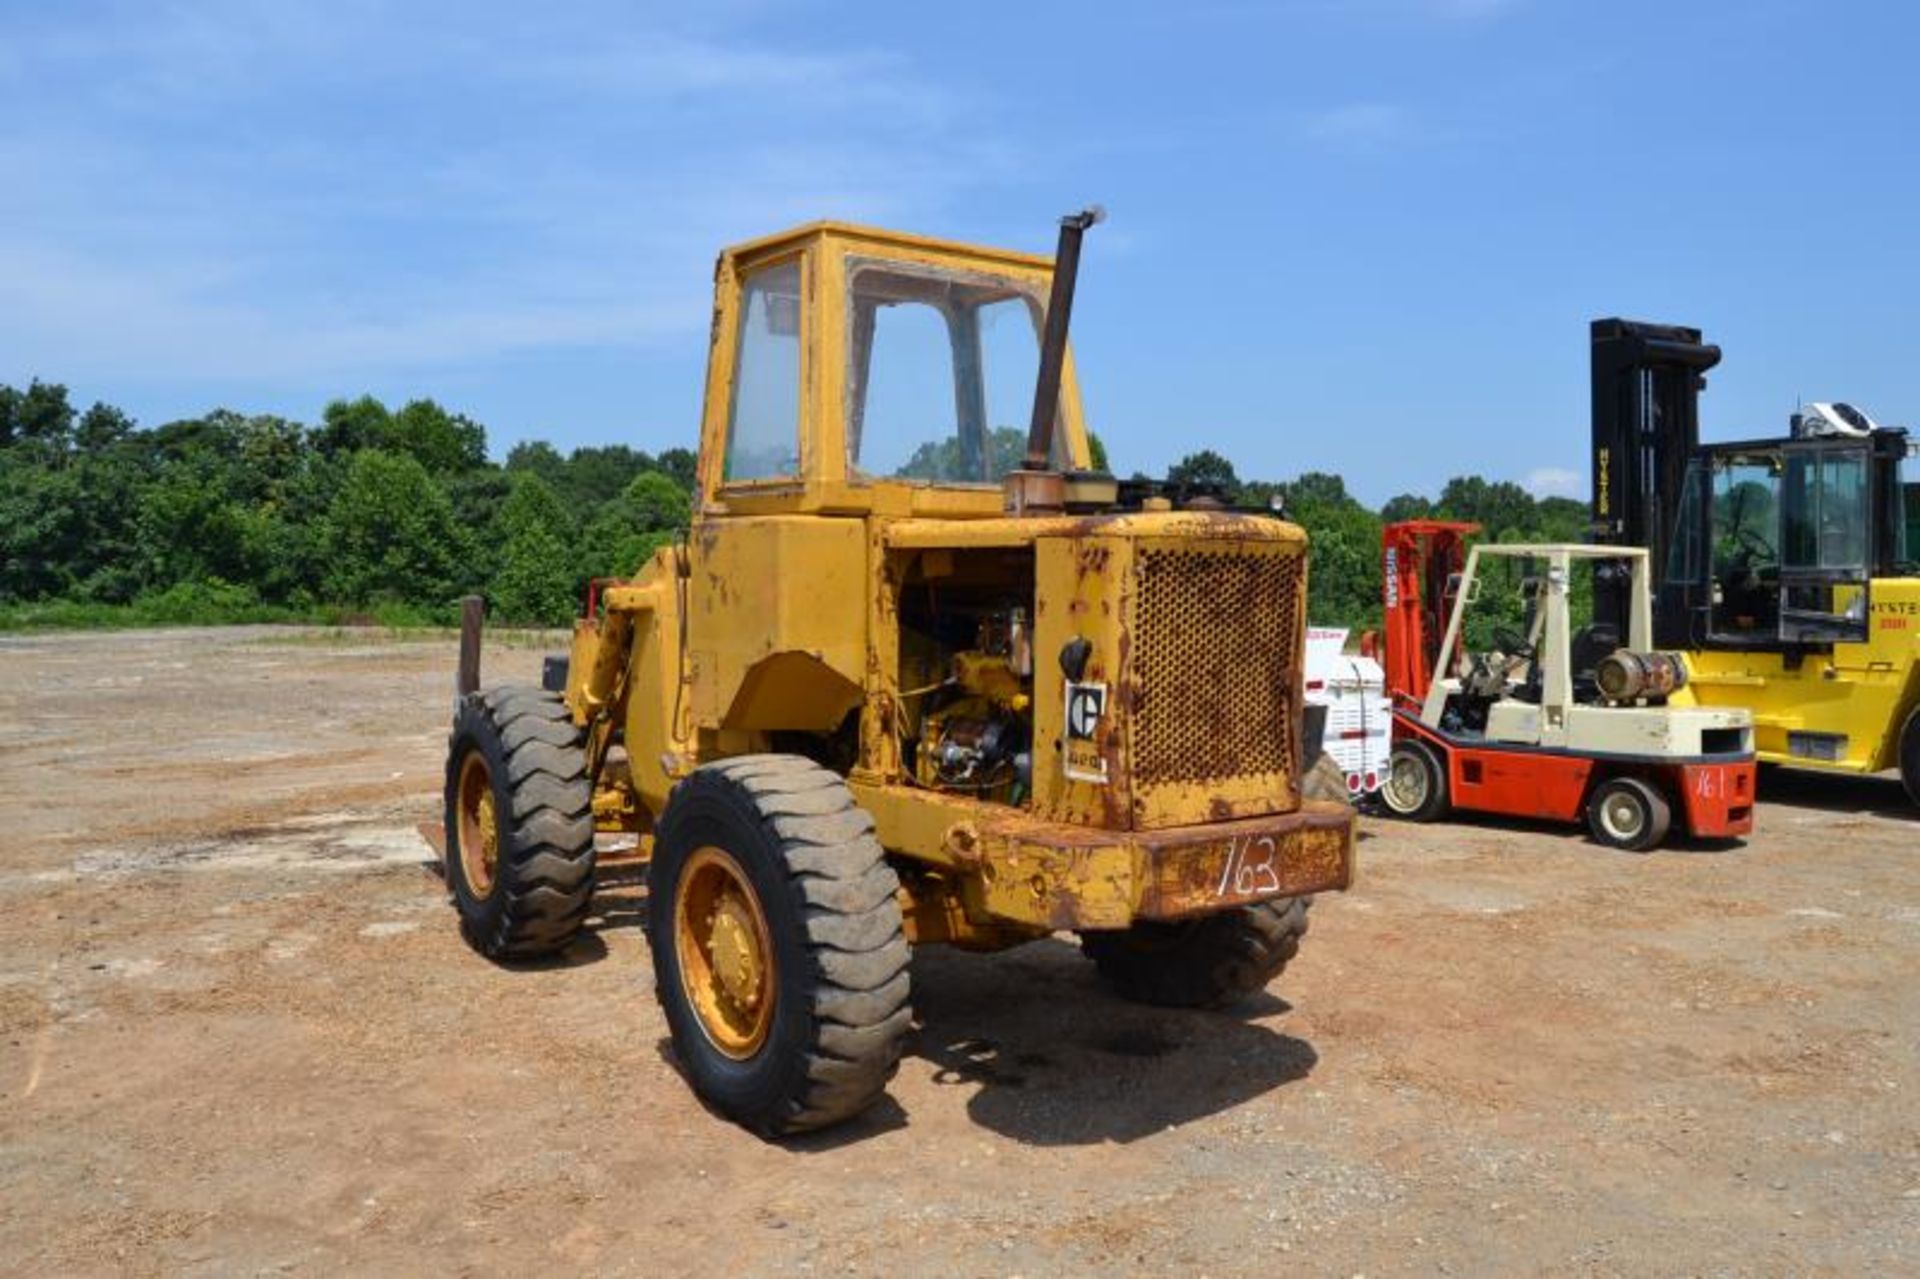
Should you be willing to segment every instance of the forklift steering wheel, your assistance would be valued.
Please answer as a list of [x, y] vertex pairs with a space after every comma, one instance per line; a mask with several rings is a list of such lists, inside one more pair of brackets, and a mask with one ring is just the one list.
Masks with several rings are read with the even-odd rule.
[[1497, 649], [1509, 658], [1517, 658], [1531, 660], [1534, 656], [1533, 646], [1520, 634], [1510, 629], [1502, 627], [1494, 630], [1492, 638]]
[[1749, 527], [1741, 527], [1736, 530], [1734, 537], [1738, 549], [1746, 554], [1749, 563], [1755, 560], [1773, 561], [1777, 559], [1777, 550], [1756, 531]]

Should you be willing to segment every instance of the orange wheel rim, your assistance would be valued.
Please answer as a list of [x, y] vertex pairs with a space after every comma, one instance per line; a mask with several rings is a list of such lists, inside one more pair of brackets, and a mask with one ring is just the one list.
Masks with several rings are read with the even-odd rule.
[[709, 1042], [723, 1054], [738, 1061], [752, 1056], [765, 1042], [770, 1031], [776, 991], [776, 971], [770, 932], [762, 905], [738, 860], [717, 847], [705, 846], [693, 852], [682, 871], [674, 914], [675, 944], [682, 988]]
[[466, 882], [475, 895], [485, 898], [492, 891], [498, 866], [499, 842], [495, 798], [489, 769], [483, 756], [476, 750], [469, 753], [462, 765], [458, 786], [457, 807], [460, 862]]

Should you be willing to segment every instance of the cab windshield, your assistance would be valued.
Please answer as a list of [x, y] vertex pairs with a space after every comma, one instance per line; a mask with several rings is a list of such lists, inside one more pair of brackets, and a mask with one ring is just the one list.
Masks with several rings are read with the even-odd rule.
[[[990, 275], [868, 259], [848, 262], [849, 331], [846, 418], [847, 464], [854, 479], [891, 479], [954, 485], [994, 485], [1023, 461], [1038, 369], [1043, 304], [1022, 285]], [[1057, 466], [1063, 455], [1057, 413], [1052, 456]]]

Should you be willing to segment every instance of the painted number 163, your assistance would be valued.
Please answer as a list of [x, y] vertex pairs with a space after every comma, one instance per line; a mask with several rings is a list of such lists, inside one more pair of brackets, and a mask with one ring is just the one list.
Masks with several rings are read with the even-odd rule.
[[1230, 841], [1223, 871], [1216, 890], [1216, 896], [1250, 896], [1265, 893], [1279, 893], [1282, 887], [1275, 863], [1277, 848], [1275, 838], [1269, 834], [1234, 839]]

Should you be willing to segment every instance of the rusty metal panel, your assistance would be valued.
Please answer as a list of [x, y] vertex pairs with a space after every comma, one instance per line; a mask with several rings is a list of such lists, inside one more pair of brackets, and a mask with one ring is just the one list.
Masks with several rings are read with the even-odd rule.
[[1047, 930], [1124, 928], [1137, 918], [1172, 919], [1218, 911], [1263, 900], [1346, 888], [1352, 877], [1354, 813], [1343, 803], [1310, 803], [1293, 811], [1249, 820], [1133, 832], [1097, 829], [1084, 824], [1041, 820], [998, 804], [904, 786], [866, 783], [855, 778], [852, 790], [875, 821], [876, 835], [885, 847], [942, 866], [960, 892], [977, 891], [984, 921]]
[[[1036, 573], [1032, 812], [1037, 817], [1119, 831], [1131, 827], [1131, 788], [1125, 755], [1126, 718], [1120, 694], [1126, 661], [1123, 590], [1131, 586], [1134, 543], [1124, 536], [1043, 536], [1035, 542]], [[1070, 737], [1066, 720], [1066, 680], [1058, 658], [1063, 648], [1076, 639], [1089, 645], [1081, 682], [1107, 689], [1107, 711], [1081, 740]], [[1086, 781], [1086, 769], [1068, 769], [1068, 750], [1098, 761], [1105, 770], [1105, 781]]]
[[1126, 684], [1131, 724], [1130, 761], [1136, 826], [1146, 828], [1289, 811], [1299, 805], [1297, 721], [1301, 704], [1306, 580], [1305, 554], [1297, 543], [1281, 540], [1191, 542], [1156, 539], [1142, 543], [1137, 558], [1129, 624], [1131, 665]]
[[[1297, 719], [1301, 702], [1306, 576], [1305, 542], [1295, 527], [1258, 517], [1184, 514], [1093, 519], [1037, 540], [1034, 815], [1117, 830], [1145, 830], [1290, 812], [1299, 805]], [[1065, 683], [1054, 657], [1075, 638], [1091, 644], [1084, 681], [1105, 692], [1105, 709], [1090, 737], [1075, 741], [1067, 723]]]
[[1312, 805], [1281, 816], [1140, 836], [1146, 864], [1138, 912], [1144, 918], [1171, 919], [1283, 896], [1296, 896], [1348, 888], [1352, 872], [1353, 815], [1344, 804]]
[[1293, 772], [1296, 700], [1289, 696], [1299, 662], [1288, 640], [1298, 628], [1303, 592], [1302, 558], [1294, 555], [1189, 547], [1144, 550], [1139, 561], [1135, 774], [1142, 784], [1213, 781], [1250, 773], [1286, 774]]

